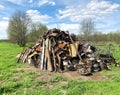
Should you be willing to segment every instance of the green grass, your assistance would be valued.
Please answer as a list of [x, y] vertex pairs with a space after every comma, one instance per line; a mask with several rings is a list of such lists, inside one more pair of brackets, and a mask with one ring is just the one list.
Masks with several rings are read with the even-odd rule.
[[[56, 73], [52, 74], [51, 73], [46, 75], [46, 72], [39, 71], [37, 72], [31, 69], [32, 70], [25, 70], [30, 67], [29, 66], [23, 63], [16, 63], [16, 58], [17, 54], [21, 52], [22, 48], [15, 44], [4, 42], [0, 42], [0, 95], [120, 95], [119, 93], [120, 89], [120, 77], [119, 73], [120, 71], [120, 67], [117, 67], [111, 66], [111, 70], [107, 71], [106, 70], [102, 71], [104, 78], [104, 80], [100, 81], [90, 80], [86, 81], [82, 79], [74, 80], [69, 79], [61, 77], [60, 75]], [[116, 47], [116, 52], [114, 53], [115, 57], [119, 62], [120, 60], [120, 52], [119, 48]]]

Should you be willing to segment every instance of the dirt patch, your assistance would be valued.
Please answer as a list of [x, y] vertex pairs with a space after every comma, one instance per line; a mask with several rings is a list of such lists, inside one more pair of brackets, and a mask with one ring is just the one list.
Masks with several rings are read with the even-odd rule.
[[103, 72], [97, 72], [93, 73], [93, 75], [91, 77], [91, 79], [98, 81], [104, 81], [105, 78], [104, 77], [102, 73]]
[[[42, 72], [44, 73], [38, 73], [38, 75], [36, 79], [37, 80], [47, 81], [51, 79], [54, 75], [54, 73], [46, 71]], [[40, 72], [40, 71], [39, 70], [39, 72]]]
[[103, 77], [102, 72], [96, 72], [89, 76], [85, 76], [81, 75], [76, 71], [70, 71], [72, 72], [68, 71], [70, 72], [65, 72], [61, 74], [63, 77], [69, 78], [73, 80], [81, 79], [85, 80], [89, 80], [102, 81], [104, 80], [104, 75]]
[[39, 68], [35, 68], [32, 64], [25, 64], [24, 69], [23, 67], [24, 72], [32, 71], [35, 72], [40, 72], [40, 69]]
[[[60, 73], [51, 72], [47, 71], [42, 71], [38, 68], [36, 68], [28, 64], [25, 64], [24, 68], [21, 68], [24, 72], [32, 71], [33, 72], [37, 72], [38, 74], [37, 78], [35, 79], [37, 80], [41, 80], [46, 81], [50, 79], [56, 74], [60, 75], [60, 76], [68, 78], [74, 80], [80, 79], [87, 80], [104, 81], [102, 80], [104, 80], [104, 76], [103, 76], [102, 72], [95, 72], [91, 74], [93, 75], [87, 76], [80, 75], [77, 71], [71, 71]], [[20, 68], [18, 69], [20, 70]]]

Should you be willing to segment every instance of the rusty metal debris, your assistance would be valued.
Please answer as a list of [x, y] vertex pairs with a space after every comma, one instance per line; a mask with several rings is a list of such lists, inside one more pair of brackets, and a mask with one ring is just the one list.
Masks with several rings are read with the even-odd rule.
[[46, 32], [41, 36], [40, 37], [33, 46], [28, 48], [25, 51], [23, 48], [23, 50], [18, 58], [17, 62], [19, 62], [19, 60], [23, 61], [25, 63], [34, 64], [34, 66], [40, 68], [41, 70], [45, 70], [58, 72], [69, 71], [76, 71], [77, 69], [78, 73], [79, 73], [83, 75], [89, 75], [93, 72], [99, 71], [105, 69], [109, 69], [109, 65], [112, 63], [113, 63], [117, 66], [118, 63], [116, 62], [114, 57], [112, 55], [104, 54], [99, 54], [97, 57], [95, 53], [97, 51], [96, 47], [85, 41], [78, 41], [77, 37], [73, 34], [70, 35], [68, 31], [62, 31], [58, 29], [54, 28], [55, 29], [51, 29]]

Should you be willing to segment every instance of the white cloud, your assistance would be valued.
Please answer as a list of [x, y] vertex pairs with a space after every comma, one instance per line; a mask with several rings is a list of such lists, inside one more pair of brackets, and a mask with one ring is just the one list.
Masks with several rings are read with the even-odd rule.
[[8, 21], [10, 19], [7, 17], [3, 17], [3, 20]]
[[32, 3], [33, 1], [34, 0], [29, 0], [29, 3]]
[[26, 13], [31, 17], [32, 21], [36, 22], [40, 21], [39, 22], [46, 24], [44, 23], [48, 23], [48, 22], [51, 17], [47, 15], [43, 15], [37, 10], [28, 10]]
[[6, 0], [15, 4], [22, 5], [24, 0], [16, 0], [18, 1], [14, 0]]
[[40, 0], [38, 4], [40, 6], [44, 6], [42, 5], [48, 4], [52, 6], [56, 5], [54, 4], [56, 3], [50, 0]]
[[8, 21], [0, 21], [0, 39], [7, 39], [7, 31], [6, 33], [8, 26]]
[[57, 24], [53, 24], [49, 25], [46, 26], [50, 29], [54, 28], [58, 28], [65, 31], [69, 31], [71, 33], [78, 34], [79, 32], [79, 24], [70, 24], [61, 23]]
[[85, 6], [86, 3], [90, 1], [91, 0], [54, 0], [58, 2], [58, 4], [61, 4], [67, 6]]
[[40, 6], [42, 6], [46, 4], [49, 5], [54, 6], [56, 3], [52, 0], [16, 0], [18, 1], [14, 0], [6, 0], [12, 3], [20, 5], [24, 5], [25, 3], [29, 3], [35, 6], [35, 5]]
[[0, 5], [0, 9], [4, 9], [5, 7], [2, 5]]
[[116, 11], [117, 11], [117, 10], [120, 6], [119, 4], [115, 4], [114, 2], [114, 4], [108, 1], [103, 1], [105, 0], [100, 1], [96, 0], [93, 0], [89, 2], [85, 7], [86, 8], [82, 8], [79, 6], [72, 7], [70, 6], [71, 7], [67, 6], [65, 9], [61, 10], [58, 10], [59, 15], [58, 18], [60, 19], [69, 18], [71, 21], [76, 22], [80, 22], [82, 19], [87, 18], [91, 18], [96, 20], [100, 20], [107, 16], [111, 15], [112, 14]]

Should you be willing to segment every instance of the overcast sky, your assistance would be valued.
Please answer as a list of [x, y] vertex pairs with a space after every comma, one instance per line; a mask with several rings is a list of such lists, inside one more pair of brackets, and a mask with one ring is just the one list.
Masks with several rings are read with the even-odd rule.
[[0, 0], [0, 39], [6, 39], [7, 37], [7, 30], [9, 18], [13, 15], [13, 13], [17, 10], [25, 11], [31, 18], [34, 22], [37, 21], [39, 21], [44, 24], [47, 25], [48, 28], [53, 28], [58, 27], [63, 30], [68, 30], [72, 33], [78, 34], [79, 27], [80, 25], [80, 21], [85, 18], [91, 18], [94, 20], [96, 27], [96, 28], [98, 31], [102, 31], [103, 33], [111, 31], [119, 30], [120, 28], [120, 0]]

